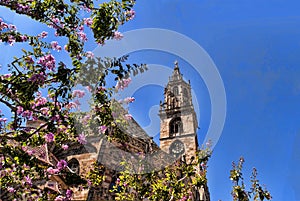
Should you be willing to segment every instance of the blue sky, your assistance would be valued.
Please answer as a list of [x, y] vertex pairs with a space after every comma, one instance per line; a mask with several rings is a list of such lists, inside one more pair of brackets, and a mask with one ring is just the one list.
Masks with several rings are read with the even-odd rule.
[[[247, 186], [252, 167], [258, 168], [258, 177], [261, 183], [266, 185], [271, 192], [275, 201], [287, 200], [292, 201], [300, 200], [299, 168], [300, 168], [300, 108], [300, 55], [300, 2], [295, 0], [275, 0], [271, 1], [245, 0], [240, 1], [226, 0], [191, 0], [187, 1], [179, 0], [138, 0], [135, 7], [136, 13], [136, 18], [121, 28], [121, 32], [144, 28], [159, 28], [175, 31], [188, 37], [200, 45], [210, 56], [217, 68], [224, 83], [227, 103], [226, 111], [226, 119], [222, 133], [209, 164], [208, 175], [209, 187], [212, 200], [232, 200], [230, 195], [231, 183], [229, 176], [232, 161], [237, 161], [241, 155], [245, 157], [244, 174]], [[174, 60], [178, 60], [180, 68], [186, 80], [191, 79], [192, 87], [196, 94], [200, 112], [200, 119], [199, 124], [201, 128], [198, 133], [200, 140], [203, 140], [211, 120], [211, 103], [207, 87], [199, 74], [195, 73], [194, 68], [184, 59], [167, 52], [151, 50], [145, 50], [130, 53], [130, 61], [161, 65], [170, 70], [173, 66]], [[132, 104], [130, 110], [139, 123], [146, 127], [151, 120], [155, 121], [154, 116], [148, 117], [149, 110], [163, 99], [163, 87], [155, 85], [162, 77], [153, 77], [155, 84], [149, 84], [139, 83], [144, 86], [135, 91], [134, 95], [136, 102]], [[45, 27], [40, 27], [35, 24], [23, 24], [21, 18], [12, 16], [11, 21], [18, 24], [28, 31], [40, 32]], [[1, 52], [8, 51], [8, 47], [1, 45]], [[1, 9], [0, 16], [10, 16]], [[0, 55], [2, 66], [4, 58]], [[175, 45], [177, 41], [170, 41]]]
[[[242, 1], [215, 0], [203, 1], [195, 1], [166, 0], [148, 1], [138, 1], [136, 7], [137, 15], [136, 19], [124, 27], [124, 31], [140, 28], [160, 28], [172, 30], [185, 35], [194, 40], [206, 50], [216, 65], [223, 80], [226, 92], [227, 105], [226, 122], [220, 139], [215, 147], [209, 166], [208, 176], [211, 195], [212, 200], [230, 200], [231, 183], [228, 177], [232, 161], [237, 161], [241, 155], [245, 157], [244, 176], [248, 182], [252, 167], [258, 168], [260, 182], [266, 185], [271, 192], [275, 201], [288, 200], [295, 201], [300, 199], [296, 194], [300, 192], [299, 178], [300, 154], [299, 150], [300, 130], [299, 118], [300, 112], [300, 71], [299, 67], [300, 61], [299, 53], [300, 47], [300, 2], [279, 0], [269, 1], [246, 0]], [[146, 63], [159, 63], [170, 67], [174, 66], [172, 60], [174, 55], [169, 55], [170, 60], [164, 54], [147, 52], [145, 57]], [[200, 108], [201, 116], [200, 127], [207, 130], [207, 123], [210, 119], [210, 112], [205, 108]], [[200, 85], [195, 90], [201, 89], [201, 104], [209, 98], [202, 80], [198, 78]], [[188, 65], [180, 60], [179, 64], [186, 79], [193, 79], [189, 75]], [[137, 97], [137, 101], [132, 106], [148, 104], [149, 100], [144, 98], [142, 103], [137, 102], [141, 100]], [[199, 138], [202, 134], [199, 130]]]

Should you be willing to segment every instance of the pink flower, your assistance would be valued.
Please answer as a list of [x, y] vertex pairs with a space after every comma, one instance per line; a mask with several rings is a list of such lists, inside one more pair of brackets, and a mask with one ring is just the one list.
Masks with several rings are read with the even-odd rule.
[[4, 124], [7, 120], [7, 118], [0, 118], [0, 122], [4, 122]]
[[89, 86], [84, 87], [90, 92], [92, 91], [92, 88]]
[[82, 98], [85, 94], [85, 92], [81, 90], [74, 90], [72, 94], [73, 97], [76, 98], [74, 97]]
[[22, 106], [17, 106], [17, 115], [23, 114], [22, 113], [24, 110]]
[[124, 102], [127, 103], [131, 103], [135, 101], [135, 98], [133, 97], [128, 97], [124, 99]]
[[29, 176], [25, 176], [24, 179], [25, 179], [25, 183], [26, 183], [31, 186], [32, 185], [32, 181], [30, 177]]
[[73, 193], [73, 191], [69, 189], [67, 189], [66, 193], [66, 197], [69, 198], [71, 198]]
[[87, 124], [88, 120], [90, 120], [91, 116], [89, 114], [85, 115], [82, 119], [82, 122], [85, 124]]
[[91, 18], [84, 18], [83, 21], [84, 19], [84, 24], [88, 26], [89, 27], [92, 25], [93, 21]]
[[11, 74], [5, 74], [1, 76], [3, 77], [2, 78], [6, 79], [11, 77], [13, 75]]
[[63, 150], [67, 150], [69, 148], [68, 145], [63, 144], [62, 147]]
[[49, 167], [46, 171], [50, 174], [57, 174], [59, 171], [59, 169], [54, 169], [53, 167]]
[[53, 133], [49, 133], [45, 135], [45, 139], [47, 143], [48, 142], [49, 143], [54, 141], [54, 134]]
[[43, 31], [42, 33], [38, 35], [38, 36], [42, 38], [46, 38], [48, 34], [48, 32]]
[[16, 190], [12, 187], [8, 187], [7, 189], [10, 193], [14, 193]]
[[108, 128], [104, 125], [99, 127], [99, 131], [104, 134], [107, 129]]
[[83, 31], [84, 30], [84, 26], [79, 26], [78, 29], [79, 31]]
[[69, 102], [66, 106], [67, 109], [70, 109], [78, 107], [78, 105], [74, 102]]
[[16, 26], [12, 24], [10, 24], [9, 23], [8, 28], [12, 30], [17, 30]]
[[47, 115], [48, 117], [49, 113], [49, 108], [45, 107], [41, 108], [40, 109], [40, 110], [43, 115]]
[[8, 35], [8, 42], [10, 46], [13, 46], [14, 42], [15, 44], [15, 40], [14, 36], [10, 35], [9, 37]]
[[60, 160], [57, 164], [58, 170], [61, 170], [67, 167], [67, 162], [64, 160]]
[[48, 68], [49, 70], [54, 71], [55, 65], [55, 61], [56, 63], [54, 56], [50, 54], [48, 54], [46, 55], [41, 57], [37, 63], [43, 66]]
[[23, 36], [20, 36], [22, 41], [24, 42], [27, 41], [27, 36], [25, 35], [21, 35]]
[[31, 156], [32, 155], [35, 153], [33, 150], [27, 150], [27, 152], [26, 150], [27, 154]]
[[52, 41], [51, 44], [52, 49], [55, 50], [59, 51], [62, 50], [62, 47], [58, 45], [58, 42], [56, 41]]
[[46, 98], [44, 97], [37, 97], [36, 99], [35, 97], [35, 102], [34, 107], [40, 106], [46, 104], [48, 102]]
[[89, 187], [90, 185], [91, 187], [92, 183], [88, 178], [87, 183]]
[[135, 16], [135, 11], [132, 9], [130, 10], [125, 13], [127, 17], [128, 20], [132, 20]]
[[84, 134], [82, 133], [83, 134], [79, 134], [79, 137], [78, 135], [77, 139], [80, 144], [86, 144], [87, 142]]
[[82, 41], [87, 41], [88, 40], [86, 34], [82, 31], [81, 31], [77, 33]]
[[93, 52], [89, 51], [86, 52], [86, 57], [89, 58], [94, 58], [94, 56]]
[[51, 121], [59, 121], [60, 120], [60, 116], [59, 115], [55, 115], [51, 117]]
[[127, 87], [128, 87], [129, 83], [130, 85], [131, 79], [132, 78], [127, 78], [129, 79], [123, 79], [117, 82], [116, 87], [114, 87], [118, 90], [121, 89], [122, 90]]
[[123, 38], [123, 34], [121, 32], [117, 31], [115, 32], [114, 33], [114, 39], [119, 40], [121, 40]]
[[41, 73], [35, 74], [34, 74], [29, 78], [27, 80], [35, 83], [42, 84], [43, 84], [46, 79], [46, 75], [42, 72]]

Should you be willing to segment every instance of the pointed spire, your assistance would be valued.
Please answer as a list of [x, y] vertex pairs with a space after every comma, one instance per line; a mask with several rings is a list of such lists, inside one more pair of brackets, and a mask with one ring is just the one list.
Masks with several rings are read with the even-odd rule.
[[172, 76], [170, 78], [171, 81], [180, 80], [182, 79], [182, 75], [181, 75], [178, 63], [177, 59], [174, 63], [175, 67], [174, 65], [174, 70]]
[[178, 62], [179, 61], [175, 60], [174, 65], [175, 65], [174, 70], [179, 70]]

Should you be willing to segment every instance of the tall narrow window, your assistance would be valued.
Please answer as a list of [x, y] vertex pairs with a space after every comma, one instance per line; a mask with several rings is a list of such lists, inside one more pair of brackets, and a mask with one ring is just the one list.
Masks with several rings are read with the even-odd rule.
[[188, 92], [186, 88], [184, 88], [183, 91], [183, 104], [185, 105], [189, 105], [188, 98]]
[[177, 135], [181, 133], [182, 131], [182, 124], [181, 119], [182, 118], [178, 117], [174, 119], [170, 122], [169, 126], [170, 132], [170, 137], [176, 136]]
[[174, 87], [173, 88], [173, 93], [175, 96], [179, 94], [178, 87], [176, 86]]
[[188, 96], [188, 92], [186, 88], [184, 88], [183, 90], [183, 94], [186, 98]]

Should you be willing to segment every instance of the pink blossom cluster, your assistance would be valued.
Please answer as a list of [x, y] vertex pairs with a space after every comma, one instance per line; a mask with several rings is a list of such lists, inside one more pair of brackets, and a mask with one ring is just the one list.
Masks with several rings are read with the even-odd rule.
[[115, 31], [114, 34], [114, 39], [119, 40], [121, 40], [123, 38], [123, 34], [121, 32], [117, 31]]
[[23, 146], [22, 145], [22, 150], [27, 153], [27, 154], [31, 156], [32, 155], [36, 152], [35, 151], [30, 149], [27, 148], [29, 147]]
[[45, 97], [39, 96], [35, 98], [35, 102], [32, 107], [33, 108], [35, 108], [42, 105], [45, 105], [48, 101]]
[[3, 122], [5, 123], [7, 120], [7, 118], [0, 118], [0, 123]]
[[84, 26], [79, 26], [78, 29], [79, 31], [83, 31], [84, 30]]
[[17, 10], [21, 12], [28, 12], [30, 7], [27, 5], [22, 4], [18, 3], [17, 4]]
[[119, 89], [122, 90], [126, 88], [130, 83], [131, 82], [131, 78], [127, 78], [129, 79], [123, 79], [117, 82], [116, 86], [115, 87], [118, 91]]
[[1, 75], [2, 79], [6, 79], [11, 77], [13, 75], [9, 73], [10, 74], [3, 74], [2, 77]]
[[30, 185], [31, 186], [32, 185], [32, 181], [30, 177], [28, 176], [24, 176], [23, 182], [22, 180], [23, 185], [26, 184]]
[[85, 124], [89, 123], [88, 122], [91, 118], [90, 114], [85, 115], [82, 119], [82, 122]]
[[74, 102], [69, 102], [65, 107], [68, 109], [76, 108], [79, 106]]
[[88, 39], [86, 33], [82, 32], [84, 31], [79, 31], [78, 33], [77, 31], [78, 37], [79, 35], [80, 40], [85, 41], [89, 40]]
[[78, 135], [77, 139], [80, 144], [86, 144], [87, 143], [85, 135], [82, 133]]
[[48, 32], [43, 31], [42, 33], [37, 36], [41, 38], [46, 38], [48, 36]]
[[49, 108], [47, 107], [44, 107], [40, 108], [40, 111], [43, 115], [48, 116], [49, 114]]
[[103, 125], [99, 127], [99, 132], [103, 134], [104, 134], [107, 129], [107, 126]]
[[17, 106], [17, 115], [20, 115], [25, 118], [30, 119], [32, 118], [33, 112], [29, 110], [25, 110], [25, 112], [22, 106]]
[[62, 149], [64, 150], [66, 150], [70, 147], [68, 145], [64, 144], [62, 144]]
[[46, 170], [49, 174], [56, 174], [60, 172], [60, 170], [56, 168], [50, 167]]
[[125, 13], [127, 18], [127, 20], [132, 20], [135, 16], [135, 11], [132, 9], [130, 10]]
[[60, 160], [57, 164], [57, 166], [58, 170], [62, 170], [67, 167], [67, 162], [64, 160]]
[[58, 42], [56, 41], [52, 41], [51, 44], [52, 49], [55, 50], [59, 51], [63, 49], [62, 48], [59, 44], [58, 46]]
[[72, 94], [72, 97], [75, 98], [75, 97], [82, 98], [85, 94], [85, 92], [81, 90], [74, 90]]
[[13, 35], [9, 35], [11, 36], [8, 36], [8, 41], [7, 41], [11, 47], [15, 42], [16, 40], [14, 36]]
[[40, 73], [33, 74], [30, 78], [27, 79], [28, 81], [40, 84], [43, 84], [46, 79], [46, 76], [44, 72], [40, 72]]
[[7, 188], [8, 192], [13, 193], [16, 191], [13, 187], [9, 187]]
[[135, 101], [135, 98], [133, 97], [128, 97], [124, 99], [124, 102], [128, 104], [129, 103], [131, 103]]
[[71, 198], [73, 194], [73, 191], [69, 189], [67, 189], [66, 193], [66, 197], [69, 198]]
[[91, 18], [84, 18], [83, 21], [84, 19], [84, 24], [89, 27], [92, 25], [93, 21], [93, 19]]
[[3, 22], [3, 20], [4, 19], [0, 18], [0, 31], [2, 31], [4, 29], [8, 29], [9, 27], [7, 23]]
[[45, 141], [49, 143], [53, 142], [54, 140], [54, 134], [50, 132], [50, 133], [47, 134], [43, 137], [45, 137]]
[[85, 54], [87, 58], [94, 58], [94, 53], [90, 51], [87, 51]]
[[55, 61], [56, 63], [54, 56], [52, 54], [48, 54], [46, 55], [41, 57], [37, 63], [43, 66], [44, 67], [48, 68], [49, 70], [54, 71], [55, 69]]

